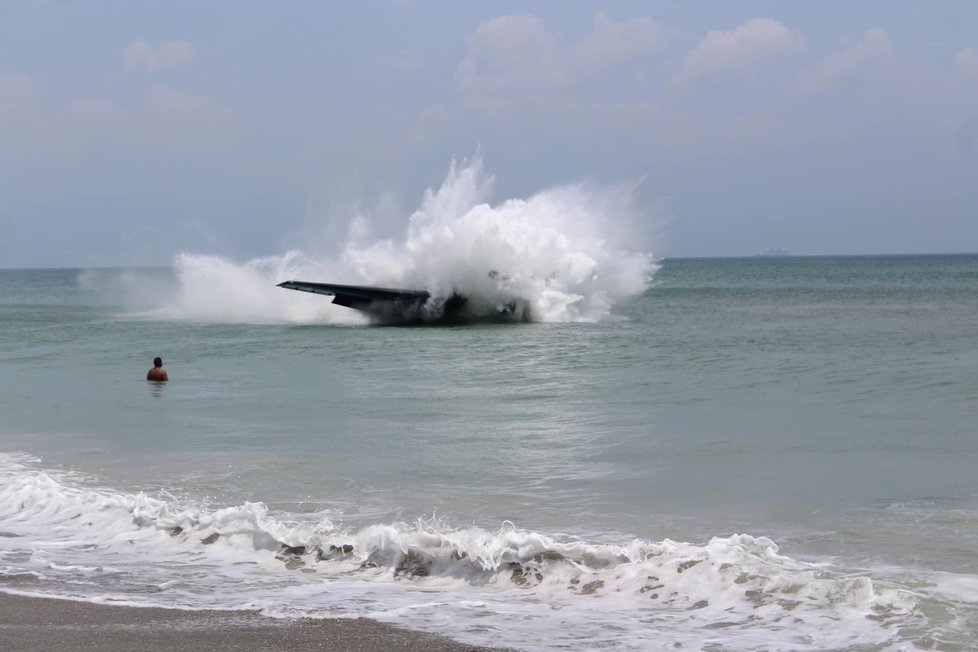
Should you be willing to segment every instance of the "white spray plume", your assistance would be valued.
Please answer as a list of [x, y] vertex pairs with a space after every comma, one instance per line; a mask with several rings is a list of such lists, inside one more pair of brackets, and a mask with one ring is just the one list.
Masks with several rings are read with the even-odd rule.
[[488, 315], [513, 298], [525, 302], [534, 321], [597, 321], [609, 316], [616, 301], [643, 292], [656, 268], [650, 253], [629, 250], [627, 239], [634, 212], [630, 190], [569, 185], [539, 192], [527, 199], [511, 199], [492, 207], [488, 202], [495, 179], [484, 171], [480, 157], [458, 164], [453, 161], [446, 179], [437, 190], [427, 189], [419, 208], [410, 216], [403, 243], [390, 239], [363, 243], [364, 215], [358, 214], [338, 260], [315, 260], [299, 250], [238, 264], [214, 256], [179, 254], [175, 261], [180, 286], [175, 299], [164, 312], [168, 316], [226, 322], [363, 323], [366, 319], [356, 311], [332, 305], [328, 298], [281, 290], [274, 285], [286, 279], [428, 290], [436, 300], [457, 293], [468, 298], [467, 311], [473, 316]]

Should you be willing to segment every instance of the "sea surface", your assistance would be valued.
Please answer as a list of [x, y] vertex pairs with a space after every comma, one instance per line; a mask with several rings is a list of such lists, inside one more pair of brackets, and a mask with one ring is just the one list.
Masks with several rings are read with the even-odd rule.
[[[260, 610], [272, 617], [334, 618], [364, 616], [469, 642], [531, 650], [894, 650], [978, 648], [978, 255], [874, 257], [771, 257], [660, 260], [645, 291], [611, 301], [600, 314], [522, 323], [475, 323], [444, 327], [381, 326], [263, 306], [280, 295], [313, 312], [331, 300], [274, 288], [275, 272], [261, 278], [264, 295], [235, 294], [256, 284], [254, 274], [203, 259], [174, 269], [0, 270], [0, 591], [118, 604]], [[171, 382], [157, 385], [143, 380], [154, 356], [162, 356]], [[200, 286], [222, 288], [200, 300]]]

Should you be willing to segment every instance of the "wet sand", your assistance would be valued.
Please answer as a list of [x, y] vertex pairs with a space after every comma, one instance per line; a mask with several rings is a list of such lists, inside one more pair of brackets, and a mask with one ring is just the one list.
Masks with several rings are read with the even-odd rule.
[[373, 652], [385, 650], [448, 652], [485, 651], [489, 649], [459, 643], [439, 636], [415, 632], [364, 619], [310, 620], [286, 620], [263, 617], [254, 612], [188, 611], [103, 605], [52, 599], [23, 597], [0, 593], [0, 646], [5, 651], [73, 651], [101, 650], [111, 652], [143, 649], [183, 651], [216, 650], [251, 650], [274, 651], [327, 650], [358, 652]]

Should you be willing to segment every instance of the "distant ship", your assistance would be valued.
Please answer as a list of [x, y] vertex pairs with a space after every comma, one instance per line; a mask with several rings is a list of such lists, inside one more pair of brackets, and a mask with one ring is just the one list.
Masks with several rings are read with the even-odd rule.
[[791, 256], [787, 249], [779, 247], [775, 248], [773, 247], [758, 251], [756, 255], [758, 256], [771, 257], [776, 257]]

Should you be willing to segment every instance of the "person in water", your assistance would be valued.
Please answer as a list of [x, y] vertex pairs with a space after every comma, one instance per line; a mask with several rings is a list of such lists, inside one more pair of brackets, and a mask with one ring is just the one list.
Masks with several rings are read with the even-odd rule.
[[168, 381], [168, 376], [166, 370], [163, 368], [161, 356], [154, 359], [154, 367], [147, 372], [147, 380], [152, 381]]

